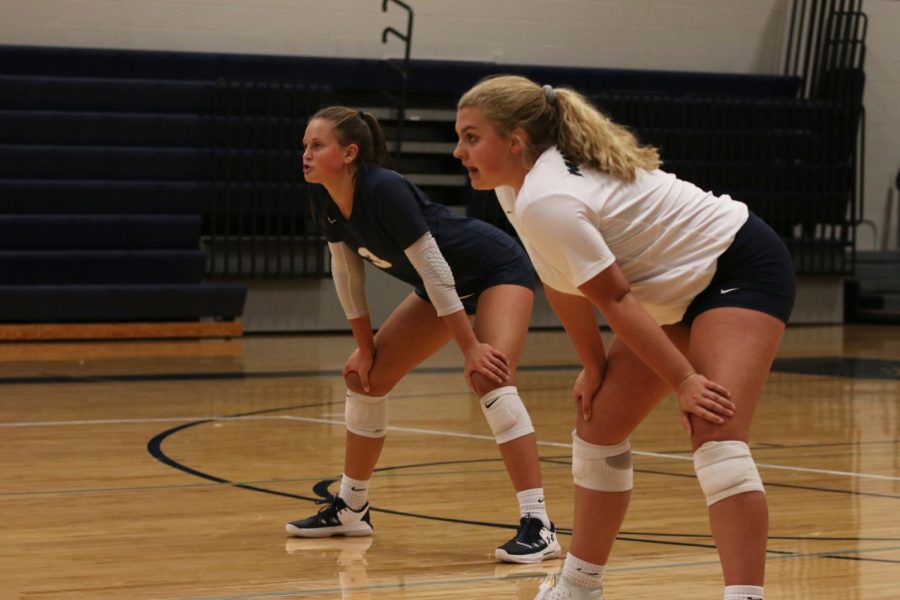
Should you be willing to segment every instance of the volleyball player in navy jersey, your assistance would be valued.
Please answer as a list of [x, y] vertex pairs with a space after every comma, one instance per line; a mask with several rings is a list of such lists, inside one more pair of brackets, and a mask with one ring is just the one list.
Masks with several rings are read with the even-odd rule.
[[[521, 76], [502, 76], [483, 80], [463, 95], [458, 104], [456, 125], [459, 141], [454, 153], [468, 170], [474, 189], [492, 189], [529, 253], [550, 302], [571, 339], [584, 367], [572, 386], [577, 405], [572, 464], [575, 493], [573, 536], [560, 579], [541, 588], [536, 600], [601, 600], [604, 570], [631, 497], [633, 471], [629, 435], [669, 393], [675, 392], [692, 445], [695, 471], [708, 507], [710, 523], [724, 574], [724, 600], [762, 600], [769, 512], [763, 486], [748, 444], [752, 417], [793, 305], [795, 281], [792, 262], [783, 241], [743, 203], [710, 193], [661, 169], [657, 150], [640, 144], [631, 133], [602, 114], [574, 90], [539, 85]], [[616, 335], [607, 352], [599, 334], [593, 308], [598, 308]]]
[[[321, 185], [327, 197], [323, 217], [337, 294], [351, 327], [357, 346], [342, 369], [347, 386], [345, 413], [347, 431], [344, 472], [338, 495], [316, 515], [286, 524], [288, 534], [301, 537], [355, 536], [372, 535], [368, 498], [369, 483], [384, 443], [387, 421], [387, 393], [413, 368], [454, 338], [465, 356], [464, 374], [469, 386], [477, 395], [517, 494], [522, 518], [515, 537], [495, 550], [497, 560], [530, 564], [560, 555], [560, 545], [546, 511], [534, 427], [515, 386], [516, 369], [528, 329], [533, 299], [534, 272], [526, 254], [511, 237], [487, 223], [455, 214], [444, 206], [430, 202], [424, 193], [391, 169], [382, 129], [373, 115], [342, 107], [328, 107], [311, 117], [304, 136], [303, 171], [307, 182]], [[364, 260], [413, 286], [413, 291], [402, 301], [373, 336], [364, 287]]]

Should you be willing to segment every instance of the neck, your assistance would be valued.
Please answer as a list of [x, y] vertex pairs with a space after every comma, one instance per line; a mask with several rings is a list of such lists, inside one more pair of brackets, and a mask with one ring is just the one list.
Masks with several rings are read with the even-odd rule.
[[507, 185], [509, 185], [514, 189], [516, 196], [523, 186], [526, 177], [530, 169], [523, 166], [514, 170]]
[[349, 219], [352, 212], [355, 186], [355, 178], [353, 173], [351, 173], [332, 182], [322, 183], [332, 200], [337, 206], [341, 214], [345, 219]]

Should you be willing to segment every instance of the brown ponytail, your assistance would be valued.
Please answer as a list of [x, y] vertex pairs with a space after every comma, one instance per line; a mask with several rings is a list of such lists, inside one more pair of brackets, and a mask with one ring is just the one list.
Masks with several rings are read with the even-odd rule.
[[393, 169], [393, 162], [388, 152], [384, 133], [380, 124], [373, 114], [342, 106], [332, 106], [321, 109], [309, 119], [322, 119], [331, 123], [339, 143], [342, 145], [357, 144], [359, 151], [356, 159], [357, 167], [367, 164], [376, 164], [389, 169]]

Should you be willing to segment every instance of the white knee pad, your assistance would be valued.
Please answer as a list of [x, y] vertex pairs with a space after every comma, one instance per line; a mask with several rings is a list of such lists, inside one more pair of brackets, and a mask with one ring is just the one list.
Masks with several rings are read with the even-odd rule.
[[577, 431], [572, 431], [573, 449], [572, 471], [575, 484], [581, 487], [597, 491], [608, 492], [624, 492], [633, 489], [633, 473], [632, 456], [628, 439], [614, 445], [598, 445], [587, 442], [578, 436]]
[[498, 444], [505, 443], [534, 432], [533, 426], [526, 408], [519, 396], [515, 386], [506, 386], [494, 390], [484, 395], [480, 400], [482, 410]]
[[703, 444], [694, 454], [694, 465], [698, 480], [707, 500], [708, 506], [734, 495], [754, 491], [765, 492], [763, 485], [748, 445], [740, 441], [710, 441]]
[[385, 436], [388, 419], [387, 396], [373, 397], [359, 394], [347, 389], [345, 401], [345, 420], [347, 429], [353, 433], [361, 436], [373, 438], [381, 438]]

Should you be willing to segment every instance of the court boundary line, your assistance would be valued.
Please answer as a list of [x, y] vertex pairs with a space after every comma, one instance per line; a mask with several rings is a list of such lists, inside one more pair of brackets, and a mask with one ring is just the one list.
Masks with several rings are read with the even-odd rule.
[[[241, 415], [237, 416], [211, 416], [182, 418], [176, 417], [136, 419], [108, 419], [11, 423], [0, 423], [0, 428], [89, 425], [128, 424], [187, 422], [233, 421], [244, 420], [286, 420], [331, 425], [345, 427], [345, 422], [341, 420], [291, 415]], [[886, 481], [900, 481], [900, 476], [892, 476], [857, 472], [822, 469], [757, 462], [759, 468], [861, 479], [868, 479]], [[388, 425], [387, 430], [391, 432], [451, 437], [495, 442], [495, 437], [481, 434], [396, 426]], [[680, 461], [693, 461], [692, 455], [646, 451], [632, 449], [632, 455]], [[572, 443], [537, 440], [538, 446], [572, 449]]]

